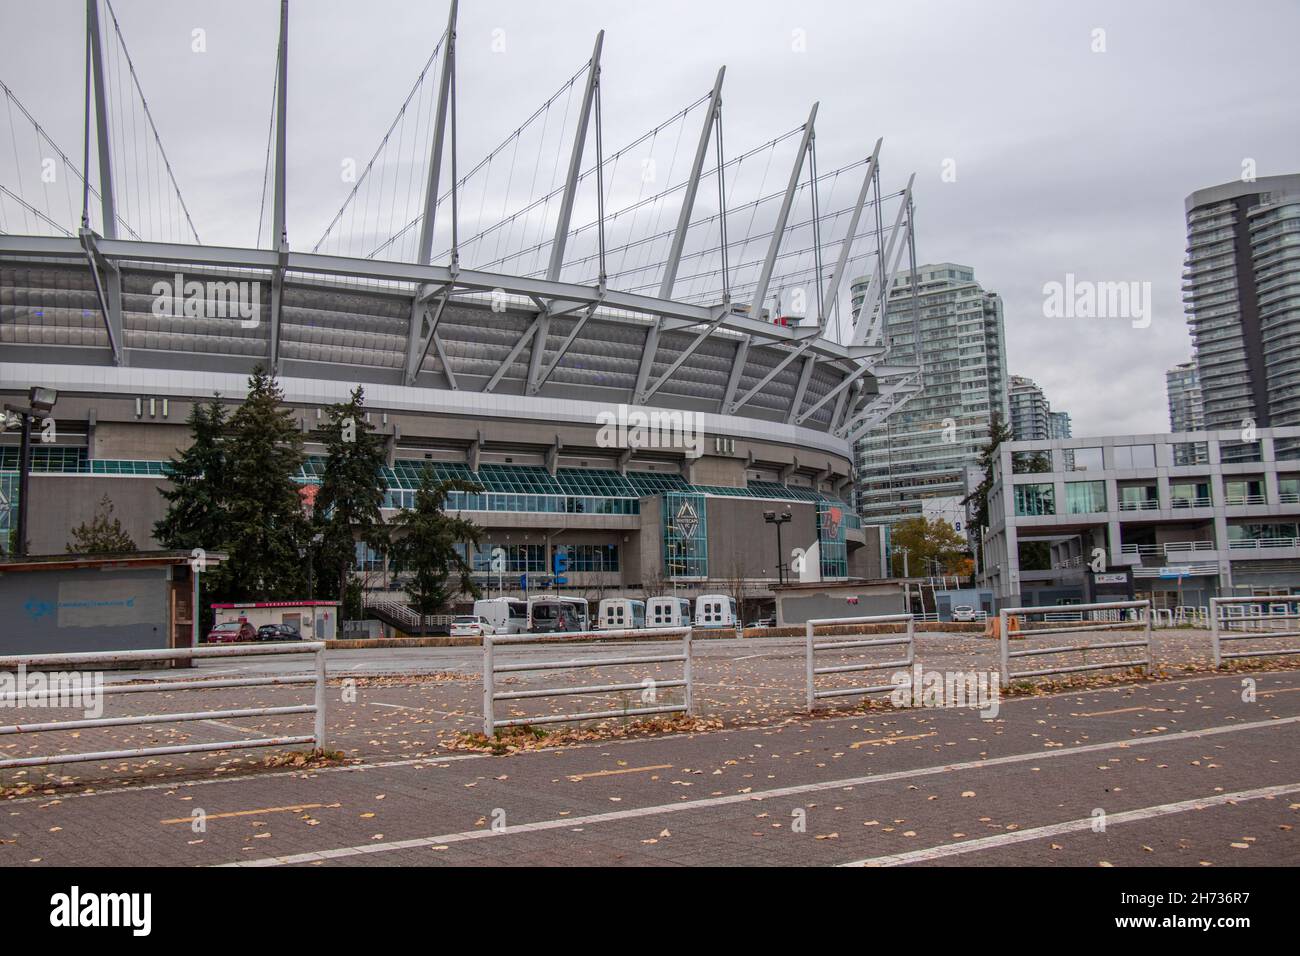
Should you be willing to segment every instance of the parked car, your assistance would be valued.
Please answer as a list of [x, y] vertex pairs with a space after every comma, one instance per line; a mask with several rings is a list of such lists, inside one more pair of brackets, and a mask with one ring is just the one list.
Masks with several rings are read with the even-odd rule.
[[451, 623], [449, 632], [451, 637], [480, 637], [495, 634], [495, 630], [485, 617], [478, 615], [464, 615], [455, 617]]
[[302, 639], [298, 629], [292, 624], [281, 623], [264, 625], [258, 628], [257, 637], [258, 641], [274, 642], [297, 641]]
[[952, 622], [976, 622], [979, 618], [979, 614], [972, 606], [964, 605], [953, 607], [952, 614]]
[[215, 626], [207, 633], [206, 643], [236, 643], [257, 641], [259, 637], [258, 630], [248, 621], [221, 622]]

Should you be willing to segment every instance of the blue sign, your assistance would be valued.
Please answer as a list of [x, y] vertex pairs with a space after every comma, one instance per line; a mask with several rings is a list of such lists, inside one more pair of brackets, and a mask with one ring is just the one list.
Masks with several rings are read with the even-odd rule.
[[527, 574], [521, 574], [519, 580], [519, 584], [521, 591], [526, 591], [528, 586], [528, 578]]
[[553, 557], [553, 562], [554, 582], [557, 587], [567, 583], [567, 578], [563, 574], [568, 570], [569, 564], [569, 555], [565, 552], [557, 550]]

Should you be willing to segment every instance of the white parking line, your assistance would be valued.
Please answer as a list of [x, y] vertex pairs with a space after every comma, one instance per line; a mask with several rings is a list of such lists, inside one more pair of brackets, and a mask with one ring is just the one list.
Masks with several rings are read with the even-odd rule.
[[[1090, 816], [1067, 822], [1012, 832], [899, 854], [876, 857], [840, 864], [846, 867], [898, 866], [933, 860], [1087, 830], [1096, 825], [1096, 820]], [[1105, 817], [1107, 826], [1139, 821], [1232, 803], [1271, 798], [1300, 792], [1300, 783], [1289, 784], [1211, 796], [1110, 814]]]
[[902, 780], [912, 780], [918, 777], [1058, 758], [1073, 755], [1142, 747], [1160, 743], [1284, 726], [1300, 722], [1300, 715], [1288, 718], [1207, 728], [1170, 734], [1025, 753], [918, 769], [889, 772], [844, 779], [785, 787], [751, 793], [733, 794], [696, 800], [512, 825], [499, 832], [490, 828], [382, 843], [374, 843], [261, 859], [235, 861], [224, 866], [268, 866], [287, 865], [433, 846], [508, 835], [577, 827], [728, 805], [769, 800], [829, 790]]

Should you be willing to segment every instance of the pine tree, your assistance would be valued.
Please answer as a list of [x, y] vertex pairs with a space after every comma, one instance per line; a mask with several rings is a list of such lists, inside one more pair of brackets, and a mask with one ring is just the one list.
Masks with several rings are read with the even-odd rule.
[[223, 439], [227, 424], [225, 407], [214, 397], [208, 404], [194, 404], [188, 420], [192, 436], [191, 446], [179, 456], [171, 458], [168, 464], [169, 488], [160, 488], [160, 493], [168, 502], [167, 512], [153, 527], [154, 538], [165, 548], [176, 550], [220, 549], [227, 525], [226, 507], [229, 498], [228, 475]]
[[108, 495], [104, 495], [90, 523], [83, 523], [72, 530], [72, 539], [66, 546], [66, 552], [80, 554], [119, 554], [136, 552], [137, 548], [133, 540], [122, 526], [120, 520], [113, 517], [114, 506]]
[[217, 568], [220, 590], [227, 598], [237, 600], [275, 600], [301, 597], [306, 583], [305, 565], [299, 552], [307, 546], [310, 533], [304, 512], [298, 483], [294, 480], [303, 462], [302, 439], [289, 410], [283, 407], [283, 394], [274, 377], [259, 364], [250, 376], [248, 397], [231, 418], [231, 434], [225, 446], [229, 485], [223, 546], [229, 557]]
[[[431, 469], [425, 469], [411, 509], [403, 509], [392, 522], [394, 537], [390, 552], [392, 567], [397, 572], [412, 572], [412, 578], [406, 589], [412, 605], [420, 615], [437, 613], [460, 591], [477, 598], [482, 594], [472, 580], [470, 566], [456, 549], [456, 543], [467, 542], [479, 543], [482, 529], [467, 519], [447, 515], [443, 510], [449, 493], [455, 491], [477, 493], [483, 491], [479, 485], [459, 480], [437, 481]], [[453, 572], [458, 576], [458, 587], [453, 588], [447, 583]]]
[[382, 514], [385, 492], [381, 476], [386, 457], [382, 441], [365, 418], [363, 388], [358, 385], [353, 391], [348, 402], [330, 406], [325, 441], [327, 456], [321, 483], [314, 503], [314, 525], [321, 538], [316, 552], [318, 565], [329, 577], [325, 593], [347, 603], [349, 595], [349, 580], [356, 563], [356, 543], [358, 539], [376, 550], [383, 550], [388, 542]]
[[978, 461], [983, 473], [982, 480], [975, 490], [962, 501], [964, 505], [976, 504], [974, 519], [976, 530], [989, 527], [989, 497], [993, 484], [993, 467], [999, 456], [998, 449], [1003, 442], [1011, 440], [1012, 434], [1010, 427], [1003, 420], [999, 411], [994, 410], [990, 418], [988, 444], [981, 450]]

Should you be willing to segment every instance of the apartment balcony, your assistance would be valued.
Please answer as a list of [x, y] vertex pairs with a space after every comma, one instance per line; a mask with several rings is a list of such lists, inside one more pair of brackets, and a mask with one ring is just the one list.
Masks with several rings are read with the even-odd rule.
[[1229, 550], [1233, 558], [1256, 557], [1282, 558], [1289, 557], [1300, 557], [1300, 538], [1275, 537], [1269, 538], [1237, 539], [1229, 542]]
[[[1191, 498], [1187, 497], [1174, 498], [1171, 502], [1171, 509], [1176, 510], [1202, 508], [1209, 508], [1213, 507], [1213, 503], [1212, 498], [1208, 496]], [[1194, 465], [1178, 466], [1181, 467], [1194, 467]]]
[[1214, 542], [1210, 540], [1168, 542], [1161, 544], [1122, 544], [1121, 549], [1122, 554], [1129, 555], [1137, 555], [1143, 558], [1151, 557], [1159, 559], [1168, 558], [1181, 558], [1191, 554], [1198, 554], [1204, 557], [1204, 552], [1215, 552], [1217, 549]]
[[1238, 506], [1263, 505], [1267, 503], [1265, 495], [1261, 494], [1251, 494], [1243, 495], [1240, 494], [1236, 495], [1225, 495], [1225, 506]]

